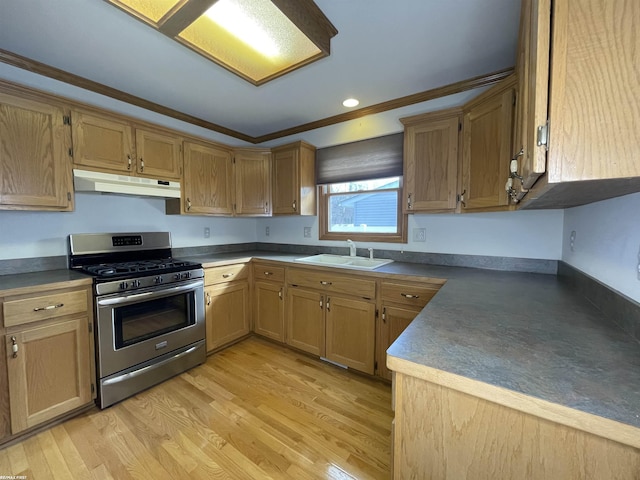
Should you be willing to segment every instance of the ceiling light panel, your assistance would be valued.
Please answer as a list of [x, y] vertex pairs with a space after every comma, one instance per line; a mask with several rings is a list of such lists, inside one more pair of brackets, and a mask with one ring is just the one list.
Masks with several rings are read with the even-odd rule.
[[336, 35], [337, 31], [312, 0], [105, 0], [148, 24], [255, 85], [259, 85], [330, 54], [330, 39]]

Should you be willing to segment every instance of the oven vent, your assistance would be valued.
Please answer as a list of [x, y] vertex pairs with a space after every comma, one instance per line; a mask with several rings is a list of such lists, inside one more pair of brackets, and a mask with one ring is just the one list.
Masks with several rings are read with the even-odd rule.
[[91, 192], [117, 194], [150, 197], [173, 198], [180, 198], [180, 182], [159, 180], [100, 172], [96, 172], [77, 169], [73, 169], [75, 192]]

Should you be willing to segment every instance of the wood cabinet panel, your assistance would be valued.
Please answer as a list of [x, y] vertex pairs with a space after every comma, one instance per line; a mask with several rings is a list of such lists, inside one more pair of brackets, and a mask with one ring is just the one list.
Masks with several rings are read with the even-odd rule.
[[272, 171], [273, 175], [272, 200], [273, 206], [272, 211], [274, 215], [317, 215], [315, 175], [315, 148], [303, 142], [297, 142], [293, 144], [286, 145], [272, 149]]
[[230, 151], [206, 144], [184, 141], [184, 174], [182, 208], [182, 213], [229, 215], [233, 215], [232, 170], [232, 157]]
[[205, 289], [206, 309], [206, 337], [207, 351], [211, 351], [240, 338], [250, 333], [249, 286], [248, 281], [243, 280], [209, 286]]
[[266, 216], [270, 215], [271, 179], [270, 170], [271, 166], [269, 153], [243, 150], [236, 150], [234, 156], [234, 176], [235, 190], [234, 213], [237, 215]]
[[204, 270], [205, 276], [205, 285], [209, 285], [213, 284], [245, 279], [249, 278], [250, 268], [249, 264], [233, 264], [224, 266], [207, 268]]
[[61, 107], [25, 98], [20, 98], [0, 92], [0, 208], [42, 210], [69, 210], [73, 209], [70, 147], [71, 149], [71, 129], [63, 122], [67, 112]]
[[284, 282], [285, 278], [285, 268], [263, 263], [253, 262], [252, 269], [253, 267], [253, 278], [256, 280], [267, 280], [275, 282]]
[[181, 153], [182, 141], [179, 137], [157, 131], [146, 130], [137, 128], [136, 131], [136, 170], [138, 174], [149, 177], [180, 179], [182, 160]]
[[72, 115], [72, 124], [74, 156], [73, 160], [74, 164], [86, 167], [90, 167], [102, 170], [113, 170], [129, 174], [135, 171], [135, 159], [133, 143], [133, 129], [128, 123], [111, 117], [103, 116], [80, 110], [73, 110]]
[[511, 77], [485, 93], [465, 106], [463, 130], [463, 177], [462, 186], [463, 192], [462, 211], [485, 208], [508, 206], [509, 200], [504, 184], [509, 172], [509, 164], [512, 154], [513, 119], [515, 96], [515, 77]]
[[462, 119], [462, 109], [453, 109], [433, 114], [428, 114], [402, 119], [405, 126], [404, 161], [404, 180], [406, 199], [403, 209], [404, 213], [454, 210], [456, 207], [459, 131]]
[[368, 374], [374, 374], [375, 354], [375, 304], [367, 301], [344, 298], [339, 296], [327, 296], [326, 301], [326, 358]]
[[376, 293], [376, 281], [372, 279], [363, 278], [352, 275], [343, 275], [335, 273], [332, 271], [317, 271], [292, 268], [288, 271], [287, 280], [289, 284], [293, 284], [322, 290], [327, 293], [338, 293], [344, 295], [350, 295], [370, 299], [375, 299]]
[[383, 302], [399, 303], [407, 306], [411, 306], [421, 308], [425, 306], [438, 291], [442, 285], [436, 284], [427, 284], [386, 281], [381, 282], [381, 298]]
[[58, 292], [50, 295], [34, 296], [29, 296], [24, 298], [5, 301], [2, 306], [5, 327], [15, 326], [78, 313], [85, 312], [90, 309], [91, 304], [86, 290], [74, 290], [76, 291]]
[[380, 352], [378, 359], [378, 375], [389, 380], [392, 380], [392, 372], [386, 367], [386, 351], [394, 341], [398, 338], [421, 311], [420, 307], [391, 305], [383, 303], [381, 309], [381, 323], [378, 332], [377, 344]]
[[10, 349], [15, 339], [18, 349], [16, 357], [10, 357], [8, 361], [8, 376], [11, 412], [11, 431], [15, 434], [89, 403], [92, 397], [90, 376], [91, 370], [90, 363], [89, 318], [85, 316], [80, 318], [56, 321], [38, 327], [23, 330], [6, 335], [5, 343]]
[[293, 287], [288, 289], [287, 294], [287, 334], [286, 343], [296, 348], [318, 356], [325, 356], [325, 331], [324, 296], [317, 292], [300, 288]]
[[284, 323], [285, 318], [284, 297], [284, 285], [281, 283], [259, 280], [254, 283], [253, 297], [254, 313], [254, 327], [255, 333], [265, 336], [277, 341], [284, 342], [285, 338]]
[[397, 372], [394, 387], [396, 406], [394, 433], [393, 478], [431, 478], [448, 479], [469, 478], [480, 479], [515, 478], [531, 480], [556, 479], [636, 479], [640, 468], [640, 451], [635, 448], [552, 422], [407, 375]]

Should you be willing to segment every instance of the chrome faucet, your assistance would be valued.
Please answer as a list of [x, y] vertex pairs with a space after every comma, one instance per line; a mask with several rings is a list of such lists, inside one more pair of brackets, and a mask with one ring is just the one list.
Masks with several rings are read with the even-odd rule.
[[349, 247], [349, 254], [351, 257], [355, 257], [356, 255], [356, 245], [352, 240], [348, 239], [347, 238], [347, 242]]
[[369, 248], [367, 249], [369, 252], [369, 257], [372, 261], [374, 259], [373, 248]]

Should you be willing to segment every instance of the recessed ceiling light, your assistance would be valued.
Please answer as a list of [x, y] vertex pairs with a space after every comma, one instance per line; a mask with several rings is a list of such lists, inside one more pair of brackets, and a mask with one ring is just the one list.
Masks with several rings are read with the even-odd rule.
[[343, 101], [343, 106], [351, 108], [356, 107], [358, 104], [359, 106], [359, 100], [358, 100], [354, 98], [349, 98]]

